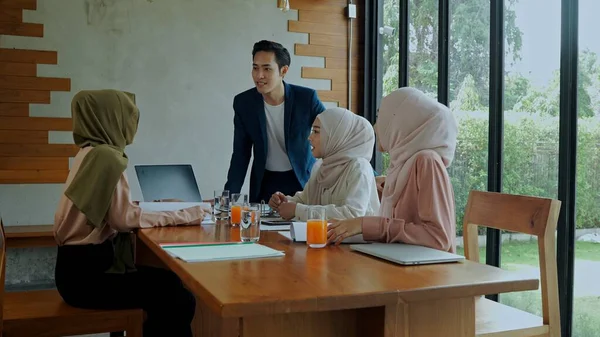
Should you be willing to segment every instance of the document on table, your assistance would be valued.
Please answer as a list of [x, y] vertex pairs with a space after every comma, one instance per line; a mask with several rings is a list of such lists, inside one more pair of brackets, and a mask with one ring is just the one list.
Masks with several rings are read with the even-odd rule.
[[181, 245], [176, 244], [172, 245], [163, 245], [162, 248], [173, 256], [187, 262], [203, 262], [214, 261], [235, 260], [261, 258], [276, 257], [280, 257], [286, 255], [282, 252], [257, 243], [247, 242], [240, 243], [215, 243], [203, 244]]

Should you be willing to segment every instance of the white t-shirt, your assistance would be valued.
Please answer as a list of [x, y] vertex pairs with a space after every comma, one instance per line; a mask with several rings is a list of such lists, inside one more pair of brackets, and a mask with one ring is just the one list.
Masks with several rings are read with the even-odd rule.
[[276, 106], [272, 106], [265, 102], [265, 110], [267, 126], [267, 139], [268, 145], [266, 165], [266, 170], [280, 172], [290, 171], [292, 168], [286, 150], [284, 128], [284, 102]]

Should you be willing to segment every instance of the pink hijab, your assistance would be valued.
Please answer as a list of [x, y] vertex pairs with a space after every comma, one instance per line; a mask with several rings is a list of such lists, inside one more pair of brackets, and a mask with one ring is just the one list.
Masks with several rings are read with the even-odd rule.
[[386, 217], [393, 217], [393, 211], [407, 182], [411, 169], [418, 154], [423, 151], [430, 150], [439, 154], [446, 167], [449, 167], [454, 157], [457, 134], [457, 124], [450, 110], [445, 106], [434, 100], [415, 88], [405, 87], [391, 93], [382, 99], [376, 125], [378, 139], [383, 149], [390, 154], [390, 162], [381, 199], [380, 215]]

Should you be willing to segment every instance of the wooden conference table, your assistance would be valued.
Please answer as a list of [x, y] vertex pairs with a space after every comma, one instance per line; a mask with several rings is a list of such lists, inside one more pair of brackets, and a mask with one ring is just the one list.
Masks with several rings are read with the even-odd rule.
[[159, 243], [239, 240], [239, 229], [225, 225], [170, 227], [139, 230], [137, 235], [136, 256], [138, 263], [163, 266], [172, 270], [197, 297], [197, 309], [194, 324], [195, 337], [247, 337], [326, 336], [445, 337], [460, 337], [475, 336], [474, 297], [487, 294], [534, 290], [538, 288], [539, 280], [516, 273], [468, 261], [459, 263], [416, 266], [402, 266], [350, 251], [346, 245], [331, 246], [321, 249], [310, 249], [305, 244], [293, 242], [276, 232], [262, 232], [260, 243], [285, 252], [285, 257], [245, 260], [196, 263], [186, 263], [172, 257], [160, 248]]

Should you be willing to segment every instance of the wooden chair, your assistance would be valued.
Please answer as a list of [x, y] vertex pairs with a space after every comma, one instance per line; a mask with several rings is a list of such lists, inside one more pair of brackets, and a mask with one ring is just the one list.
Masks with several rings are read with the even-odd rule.
[[53, 337], [112, 332], [126, 331], [128, 337], [142, 337], [143, 313], [142, 309], [126, 310], [92, 310], [75, 308], [65, 303], [57, 290], [48, 290], [4, 293], [6, 250], [6, 238], [3, 223], [0, 217], [0, 316], [0, 337], [10, 337], [14, 336], [25, 337]]
[[537, 236], [539, 252], [543, 318], [481, 297], [476, 299], [476, 335], [488, 337], [518, 337], [537, 336], [560, 337], [560, 320], [555, 242], [555, 233], [561, 204], [559, 200], [488, 192], [472, 191], [469, 196], [464, 219], [464, 236], [465, 258], [479, 263], [478, 226], [487, 227]]

